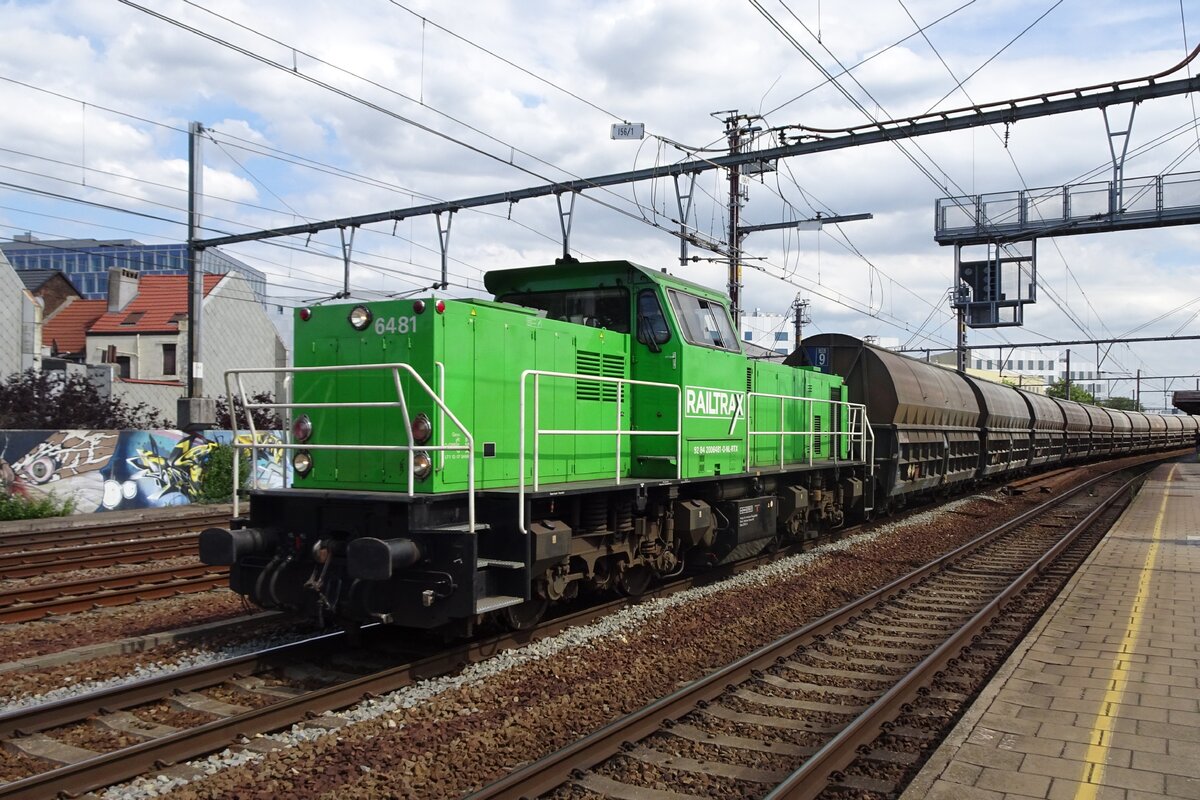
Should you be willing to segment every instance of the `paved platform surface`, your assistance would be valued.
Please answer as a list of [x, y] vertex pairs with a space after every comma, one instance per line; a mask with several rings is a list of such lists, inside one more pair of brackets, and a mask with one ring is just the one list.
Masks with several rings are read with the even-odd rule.
[[1200, 798], [1200, 465], [1194, 461], [1159, 465], [1115, 525], [903, 795], [901, 800], [1007, 800], [1030, 798], [1061, 800], [1148, 800], [1152, 798]]

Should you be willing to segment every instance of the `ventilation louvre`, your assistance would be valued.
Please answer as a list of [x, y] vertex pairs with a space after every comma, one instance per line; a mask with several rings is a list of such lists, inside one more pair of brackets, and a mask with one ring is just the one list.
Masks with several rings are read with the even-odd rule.
[[[607, 354], [581, 350], [576, 353], [576, 370], [579, 374], [619, 378], [624, 376], [625, 360], [623, 355]], [[615, 402], [617, 395], [617, 384], [579, 380], [576, 386], [576, 400], [585, 401]]]

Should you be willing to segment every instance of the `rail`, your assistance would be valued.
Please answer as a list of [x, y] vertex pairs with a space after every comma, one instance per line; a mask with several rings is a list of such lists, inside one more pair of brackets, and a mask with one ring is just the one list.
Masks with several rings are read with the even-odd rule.
[[[603, 775], [600, 766], [614, 756], [633, 752], [635, 747], [700, 709], [718, 710], [723, 696], [735, 695], [741, 686], [758, 682], [776, 666], [849, 628], [873, 658], [883, 660], [887, 650], [908, 657], [920, 648], [923, 658], [913, 669], [922, 680], [931, 677], [977, 637], [985, 623], [1001, 612], [1004, 603], [1044, 571], [1100, 513], [1095, 511], [1081, 521], [1073, 513], [1053, 531], [1042, 531], [1050, 552], [1026, 568], [1008, 568], [993, 560], [986, 572], [970, 570], [956, 575], [953, 568], [1021, 528], [1059, 509], [1071, 498], [1091, 495], [1100, 482], [1111, 478], [1114, 472], [1099, 476], [1027, 511], [908, 574], [902, 576], [744, 656], [559, 749], [468, 795], [466, 800], [502, 800], [549, 795], [567, 783], [613, 797], [654, 797], [654, 790]], [[820, 702], [807, 720], [798, 718], [777, 736], [754, 737], [768, 749], [777, 743], [790, 748], [788, 730], [794, 728], [830, 738], [807, 755], [802, 746], [793, 748], [804, 763], [798, 770], [781, 774], [777, 786], [766, 798], [812, 797], [828, 788], [827, 776], [834, 770], [844, 770], [861, 747], [887, 728], [904, 703], [912, 703], [928, 681], [855, 669], [851, 673], [872, 681], [890, 680], [894, 684], [864, 702], [862, 712], [851, 715], [824, 710], [833, 703]], [[904, 626], [898, 626], [880, 641], [877, 628], [871, 636], [870, 608], [879, 609], [900, 597], [917, 598], [923, 591], [924, 597], [902, 615], [930, 623], [929, 613], [950, 596], [973, 597], [956, 603], [963, 620], [948, 619], [940, 623], [950, 644], [925, 641], [917, 642], [895, 635]], [[685, 771], [736, 778], [747, 773], [731, 758], [728, 771], [718, 771], [727, 765], [714, 754], [681, 768]], [[994, 594], [988, 599], [978, 577], [986, 573]], [[1101, 504], [1109, 504], [1131, 486], [1126, 483]], [[756, 703], [779, 699], [781, 708], [792, 699], [766, 697]], [[940, 587], [934, 583], [940, 574], [948, 581]], [[888, 662], [892, 668], [902, 665], [901, 657]], [[768, 779], [754, 776], [748, 779], [763, 784]], [[754, 770], [760, 777], [776, 770]], [[789, 712], [764, 718], [787, 718]], [[670, 760], [655, 762], [672, 768]], [[1017, 548], [1025, 554], [1027, 542]], [[836, 717], [853, 717], [837, 723]]]
[[[674, 436], [676, 440], [676, 479], [682, 476], [682, 392], [679, 385], [622, 378], [540, 370], [525, 370], [521, 375], [519, 410], [520, 416], [518, 466], [519, 475], [518, 492], [518, 527], [523, 532], [527, 532], [525, 516], [526, 481], [525, 477], [527, 428], [527, 403], [529, 382], [533, 378], [533, 437], [532, 491], [538, 491], [540, 486], [539, 461], [541, 437], [557, 435], [586, 436], [614, 436], [616, 440], [614, 463], [615, 485], [621, 485], [621, 436]], [[602, 429], [542, 429], [540, 423], [540, 390], [543, 378], [616, 384], [615, 420], [616, 426], [614, 430]], [[622, 423], [622, 402], [625, 385], [652, 387], [673, 390], [676, 396], [676, 426], [674, 430], [644, 431], [625, 429]]]
[[[259, 449], [266, 448], [288, 451], [307, 450], [398, 452], [407, 453], [407, 495], [413, 497], [415, 479], [412, 453], [418, 452], [467, 451], [467, 483], [469, 531], [475, 531], [475, 465], [473, 436], [442, 399], [409, 364], [397, 362], [384, 364], [313, 366], [228, 370], [225, 375], [227, 397], [237, 398], [237, 403], [231, 402], [234, 450], [234, 475], [240, 475], [240, 451], [249, 449], [256, 463]], [[396, 395], [396, 400], [347, 402], [294, 402], [290, 389], [285, 403], [250, 402], [242, 380], [244, 375], [283, 374], [290, 379], [299, 374], [346, 372], [390, 371]], [[309, 409], [330, 408], [398, 408], [408, 444], [398, 445], [374, 444], [334, 444], [296, 443], [291, 441], [291, 410], [297, 408]], [[465, 438], [466, 444], [417, 444], [413, 438], [411, 420], [401, 377], [402, 372], [407, 374], [437, 407], [440, 419], [448, 418]], [[285, 412], [287, 433], [284, 443], [261, 444], [252, 412], [259, 409]], [[251, 442], [237, 442], [241, 428], [238, 419], [239, 408], [245, 416]], [[233, 512], [235, 518], [239, 513], [239, 486], [234, 485]], [[258, 489], [258, 480], [255, 474], [253, 485]], [[235, 396], [233, 383], [238, 388]]]

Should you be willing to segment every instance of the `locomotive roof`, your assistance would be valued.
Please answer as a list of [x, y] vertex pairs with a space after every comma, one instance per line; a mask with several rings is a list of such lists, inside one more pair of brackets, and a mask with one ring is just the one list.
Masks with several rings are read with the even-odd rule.
[[571, 288], [598, 288], [608, 285], [629, 285], [635, 283], [650, 282], [684, 290], [708, 299], [728, 305], [728, 298], [722, 293], [690, 281], [628, 261], [576, 262], [490, 271], [484, 277], [485, 287], [497, 297], [511, 292], [526, 291], [540, 291]]

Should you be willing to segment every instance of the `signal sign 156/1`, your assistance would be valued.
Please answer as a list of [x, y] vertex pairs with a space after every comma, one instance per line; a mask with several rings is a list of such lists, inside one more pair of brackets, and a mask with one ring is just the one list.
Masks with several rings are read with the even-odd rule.
[[619, 123], [611, 125], [611, 138], [614, 140], [639, 140], [644, 138], [645, 132], [645, 125], [642, 123]]

